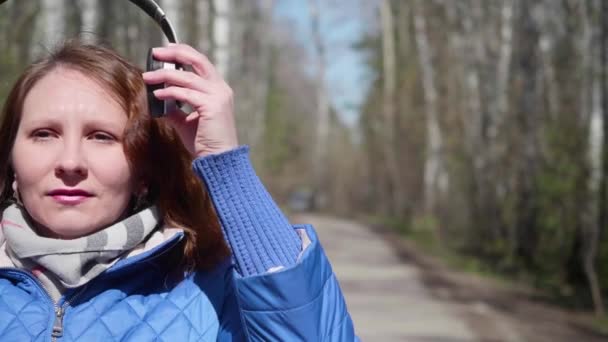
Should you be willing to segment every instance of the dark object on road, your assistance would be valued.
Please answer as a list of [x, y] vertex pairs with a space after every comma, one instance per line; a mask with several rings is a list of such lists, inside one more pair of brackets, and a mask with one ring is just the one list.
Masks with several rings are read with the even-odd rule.
[[312, 210], [313, 198], [313, 192], [308, 189], [297, 189], [290, 194], [288, 201], [288, 206], [290, 211], [297, 212], [308, 212]]

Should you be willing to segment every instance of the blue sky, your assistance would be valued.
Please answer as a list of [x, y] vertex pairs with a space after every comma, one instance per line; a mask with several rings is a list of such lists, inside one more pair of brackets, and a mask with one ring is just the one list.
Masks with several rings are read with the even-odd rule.
[[[368, 30], [361, 16], [357, 15], [360, 9], [328, 6], [329, 1], [321, 0], [321, 28], [327, 53], [327, 77], [326, 82], [333, 106], [337, 109], [343, 121], [351, 126], [356, 124], [358, 116], [358, 108], [365, 97], [369, 84], [369, 75], [364, 62], [364, 56], [350, 47]], [[312, 40], [309, 9], [307, 0], [278, 0], [275, 11], [275, 15], [278, 20], [287, 21], [292, 24], [296, 37], [294, 37], [306, 47], [312, 59], [314, 55]], [[314, 73], [314, 68], [309, 71]]]

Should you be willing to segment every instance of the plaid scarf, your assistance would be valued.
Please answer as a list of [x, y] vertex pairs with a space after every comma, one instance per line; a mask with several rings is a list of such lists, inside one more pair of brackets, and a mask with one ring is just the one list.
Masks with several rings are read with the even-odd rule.
[[31, 270], [37, 277], [41, 273], [48, 277], [48, 271], [57, 278], [63, 287], [72, 288], [83, 285], [111, 266], [122, 254], [129, 251], [141, 243], [155, 230], [160, 220], [157, 208], [153, 206], [142, 210], [123, 220], [87, 236], [70, 240], [64, 240], [44, 237], [37, 234], [24, 214], [23, 210], [15, 205], [10, 205], [2, 214], [2, 220], [1, 224], [6, 241], [7, 253], [17, 267]]

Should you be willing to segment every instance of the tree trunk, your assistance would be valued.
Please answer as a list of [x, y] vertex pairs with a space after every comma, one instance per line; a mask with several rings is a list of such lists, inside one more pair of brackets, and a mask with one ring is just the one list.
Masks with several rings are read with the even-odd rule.
[[[605, 1], [601, 1], [601, 59], [601, 77], [602, 121], [602, 166], [599, 199], [599, 229], [605, 229], [608, 225], [608, 50], [608, 3]], [[601, 237], [603, 232], [599, 231]]]
[[93, 42], [96, 35], [95, 31], [95, 27], [97, 20], [97, 12], [95, 9], [95, 0], [83, 0], [81, 5], [82, 11], [81, 18], [82, 16], [82, 25], [81, 29], [84, 34], [82, 39], [89, 42]]
[[395, 148], [398, 144], [395, 138], [395, 132], [397, 124], [395, 119], [397, 106], [395, 94], [396, 90], [396, 78], [398, 74], [396, 62], [395, 35], [395, 29], [390, 0], [383, 0], [380, 6], [380, 15], [382, 27], [383, 65], [383, 112], [384, 116], [383, 123], [383, 131], [385, 140], [382, 145], [389, 178], [391, 196], [390, 213], [399, 217], [403, 216], [404, 205], [405, 201], [397, 156]]
[[309, 0], [309, 4], [312, 32], [317, 63], [316, 73], [317, 85], [316, 142], [313, 164], [314, 174], [314, 198], [314, 207], [317, 209], [324, 207], [326, 201], [325, 180], [327, 173], [327, 156], [330, 119], [330, 107], [325, 80], [326, 76], [326, 59], [320, 23], [320, 15], [319, 0]]
[[186, 42], [193, 45], [195, 47], [199, 48], [198, 45], [201, 39], [201, 30], [199, 26], [201, 13], [199, 13], [201, 8], [199, 7], [199, 3], [205, 1], [195, 0], [184, 0], [180, 2], [180, 11], [182, 14], [182, 21], [180, 26], [181, 38]]
[[515, 173], [517, 200], [515, 209], [517, 214], [515, 221], [517, 232], [517, 254], [523, 262], [523, 266], [534, 269], [535, 265], [535, 256], [539, 241], [538, 220], [539, 216], [537, 183], [536, 178], [538, 174], [539, 154], [539, 143], [538, 135], [541, 130], [541, 119], [539, 105], [539, 63], [538, 50], [539, 30], [531, 15], [538, 5], [523, 1], [518, 12], [518, 46], [516, 80], [519, 86], [516, 98], [517, 104], [517, 114], [519, 141], [518, 148], [519, 152], [516, 158], [516, 169]]
[[[601, 10], [600, 63], [595, 63], [596, 58], [592, 57], [589, 59], [592, 67], [600, 64], [600, 83], [594, 73], [592, 80], [593, 98], [597, 98], [597, 94], [601, 92], [601, 104], [593, 100], [589, 121], [589, 158], [591, 170], [591, 176], [589, 180], [590, 199], [588, 212], [590, 217], [584, 230], [584, 243], [582, 263], [583, 269], [588, 281], [590, 291], [592, 296], [595, 314], [600, 317], [605, 315], [601, 286], [596, 269], [596, 260], [602, 224], [602, 212], [605, 208], [605, 179], [606, 174], [602, 164], [606, 164], [605, 156], [606, 140], [605, 131], [606, 125], [605, 121], [608, 110], [608, 85], [606, 71], [608, 60], [606, 49], [608, 45], [608, 4], [602, 0]], [[591, 30], [591, 24], [585, 5], [583, 22], [587, 30]], [[591, 51], [593, 57], [595, 49], [591, 48], [587, 52]]]
[[514, 0], [503, 0], [503, 5], [501, 9], [500, 47], [500, 51], [498, 63], [497, 86], [497, 110], [495, 111], [488, 127], [488, 136], [492, 146], [496, 147], [498, 143], [496, 140], [503, 121], [508, 114], [509, 110], [509, 84], [512, 54], [513, 46], [512, 42], [513, 30], [513, 18]]
[[551, 56], [554, 48], [554, 34], [550, 25], [551, 20], [556, 19], [551, 17], [554, 13], [549, 12], [549, 6], [562, 6], [557, 2], [553, 1], [549, 1], [543, 4], [545, 8], [541, 11], [538, 11], [536, 16], [539, 23], [540, 31], [539, 41], [540, 59], [544, 76], [544, 82], [546, 89], [548, 108], [551, 119], [556, 119], [558, 115], [558, 86], [559, 84], [556, 80], [556, 76]]
[[15, 34], [11, 37], [11, 41], [18, 42], [17, 47], [14, 51], [16, 54], [14, 55], [16, 62], [24, 65], [28, 63], [33, 53], [33, 41], [35, 33], [35, 23], [41, 12], [41, 4], [37, 1], [15, 1], [12, 7], [11, 19], [12, 23], [9, 27], [9, 31]]
[[96, 33], [102, 40], [107, 42], [112, 41], [113, 35], [113, 28], [116, 23], [115, 16], [113, 12], [113, 4], [116, 2], [110, 1], [97, 1], [97, 7], [98, 7], [97, 11], [99, 14], [96, 19]]
[[61, 40], [64, 36], [66, 26], [64, 20], [66, 16], [65, 13], [65, 5], [64, 1], [50, 0], [42, 0], [43, 14], [43, 27], [44, 41], [47, 46], [53, 46]]
[[63, 35], [68, 38], [77, 37], [81, 34], [83, 26], [82, 9], [82, 1], [78, 0], [63, 0], [63, 7], [64, 11], [63, 16], [58, 19], [63, 21], [64, 29]]
[[474, 233], [480, 238], [472, 244], [482, 248], [490, 238], [493, 242], [501, 238], [499, 211], [495, 197], [495, 164], [491, 163], [492, 157], [491, 142], [488, 132], [494, 118], [490, 113], [493, 108], [490, 94], [496, 94], [492, 82], [488, 81], [489, 77], [487, 38], [483, 33], [488, 26], [485, 20], [491, 15], [491, 11], [486, 11], [481, 1], [456, 2], [462, 28], [462, 32], [458, 29], [454, 29], [456, 36], [455, 40], [460, 42], [458, 51], [463, 66], [462, 79], [468, 105], [462, 116], [465, 135], [465, 141], [466, 151], [471, 164], [470, 196], [472, 211], [471, 219], [479, 229]]
[[[507, 181], [498, 176], [498, 165], [501, 165], [505, 157], [506, 148], [504, 146], [507, 144], [499, 139], [499, 133], [503, 128], [503, 124], [508, 116], [510, 111], [509, 104], [511, 65], [513, 50], [513, 16], [515, 0], [503, 0], [501, 9], [500, 46], [497, 69], [496, 99], [496, 103], [493, 109], [490, 113], [490, 118], [487, 132], [490, 163], [494, 168], [495, 173], [494, 181], [492, 185], [494, 191], [496, 203], [500, 209], [503, 202], [504, 204], [505, 192], [503, 189], [508, 188]], [[505, 229], [508, 249], [507, 260], [514, 260], [518, 246], [518, 240], [517, 229], [512, 225], [506, 224]]]
[[[180, 1], [180, 6], [179, 8], [183, 22], [180, 23], [180, 39], [196, 48], [205, 54], [209, 54], [209, 27], [208, 27], [210, 20], [210, 4], [209, 0], [202, 1], [200, 0], [186, 0], [184, 1]], [[172, 18], [173, 21], [178, 20]]]
[[437, 105], [437, 90], [434, 79], [434, 68], [432, 62], [432, 54], [427, 32], [425, 15], [423, 8], [423, 1], [417, 0], [415, 2], [414, 20], [416, 41], [418, 52], [418, 58], [420, 65], [422, 76], [422, 85], [424, 89], [424, 97], [426, 108], [426, 153], [424, 169], [424, 190], [425, 212], [430, 215], [437, 214], [437, 205], [440, 195], [444, 194], [447, 190], [448, 182], [448, 176], [444, 164], [442, 146], [442, 134], [440, 126]]
[[[253, 122], [249, 132], [250, 136], [250, 142], [254, 147], [260, 144], [260, 142], [265, 133], [265, 121], [268, 102], [268, 98], [272, 72], [271, 61], [273, 45], [272, 38], [272, 23], [273, 11], [275, 4], [275, 0], [261, 0], [260, 7], [261, 13], [259, 26], [260, 30], [257, 37], [260, 41], [260, 50], [256, 60], [256, 69], [254, 75], [257, 81], [252, 96], [253, 103], [252, 114], [251, 112]], [[258, 151], [258, 153], [263, 153], [263, 151]]]
[[230, 66], [230, 15], [232, 8], [232, 2], [229, 0], [213, 0], [213, 26], [212, 30], [213, 42], [213, 49], [214, 63], [220, 74], [227, 78]]

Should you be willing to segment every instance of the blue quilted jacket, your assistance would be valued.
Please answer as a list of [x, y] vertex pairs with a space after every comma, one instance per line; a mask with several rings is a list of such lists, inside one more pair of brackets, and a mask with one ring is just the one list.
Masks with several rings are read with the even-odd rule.
[[[298, 230], [310, 239], [310, 243], [301, 253], [294, 264], [284, 266], [277, 271], [243, 276], [237, 271], [240, 252], [227, 236], [236, 257], [226, 260], [211, 271], [176, 276], [174, 267], [170, 262], [172, 253], [180, 253], [184, 234], [178, 234], [147, 252], [121, 260], [84, 286], [68, 290], [57, 303], [53, 302], [38, 280], [29, 272], [13, 268], [0, 268], [0, 342], [49, 341], [350, 341], [357, 340], [339, 285], [314, 231], [311, 226], [295, 226]], [[230, 211], [218, 204], [226, 195], [213, 190], [212, 180], [206, 179], [207, 185], [223, 225]], [[255, 225], [248, 221], [247, 225], [251, 231]], [[241, 178], [250, 176], [236, 174]], [[240, 227], [231, 227], [235, 232]], [[250, 212], [247, 217], [256, 216]]]
[[335, 277], [312, 228], [304, 227], [312, 241], [296, 265], [277, 272], [242, 278], [234, 271], [230, 262], [226, 261], [211, 272], [193, 274], [175, 284], [168, 275], [172, 267], [162, 258], [180, 243], [181, 235], [146, 253], [121, 261], [85, 286], [69, 291], [55, 307], [41, 285], [31, 274], [15, 269], [0, 269], [0, 342], [53, 341], [53, 333], [62, 330], [58, 341], [354, 341], [354, 330]]

